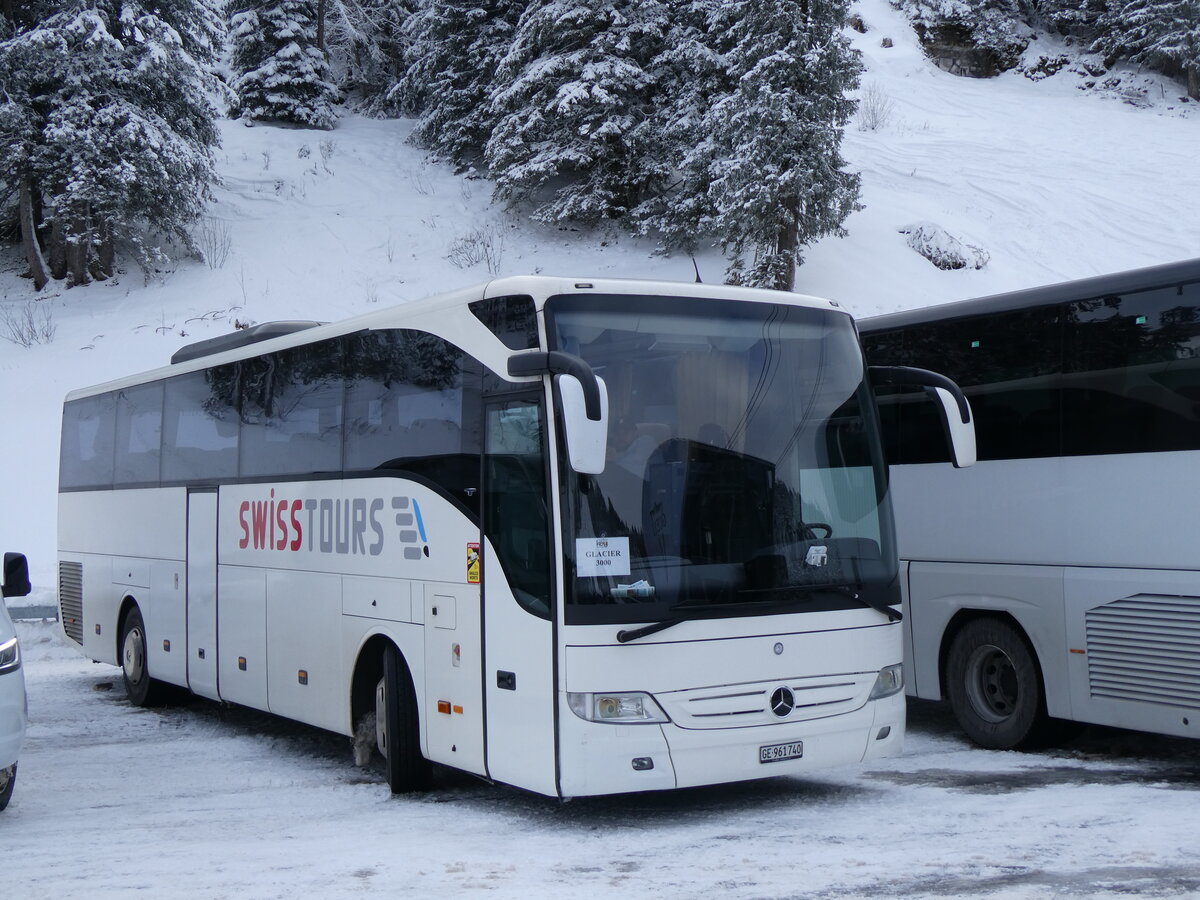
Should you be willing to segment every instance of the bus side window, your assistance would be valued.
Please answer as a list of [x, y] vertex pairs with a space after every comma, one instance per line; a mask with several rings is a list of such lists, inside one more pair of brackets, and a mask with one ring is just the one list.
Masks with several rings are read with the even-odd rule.
[[240, 472], [242, 476], [271, 475], [300, 475], [325, 472], [340, 472], [342, 468], [342, 420], [344, 387], [341, 340], [318, 343], [249, 360], [243, 363], [240, 447]]
[[1064, 399], [1066, 455], [1192, 450], [1200, 447], [1200, 318], [1197, 313], [1200, 285], [1190, 284], [1081, 301], [1067, 305], [1066, 373]]
[[543, 618], [550, 617], [550, 567], [547, 498], [540, 403], [527, 401], [511, 401], [488, 408], [487, 414], [486, 505], [484, 528], [519, 604], [530, 612]]
[[164, 387], [161, 382], [118, 391], [116, 395], [116, 429], [114, 479], [115, 485], [157, 484], [160, 477], [160, 459]]
[[457, 347], [433, 335], [406, 329], [360, 333], [348, 338], [345, 367], [346, 378], [344, 467], [347, 472], [381, 470], [411, 473], [431, 481], [473, 513], [478, 514], [480, 431], [480, 365]]
[[70, 401], [64, 406], [60, 468], [60, 483], [62, 488], [99, 488], [111, 486], [113, 477], [114, 451], [113, 410], [115, 399], [112, 393]]
[[162, 480], [168, 482], [202, 481], [236, 477], [238, 473], [238, 441], [240, 377], [240, 364], [234, 363], [173, 377], [166, 381], [163, 418]]

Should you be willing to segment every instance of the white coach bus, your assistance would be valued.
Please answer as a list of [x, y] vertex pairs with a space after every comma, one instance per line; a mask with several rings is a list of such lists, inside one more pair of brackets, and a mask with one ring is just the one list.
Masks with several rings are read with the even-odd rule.
[[[904, 737], [899, 583], [877, 416], [854, 324], [834, 303], [795, 295], [714, 286], [520, 277], [328, 325], [276, 322], [182, 348], [165, 369], [74, 392], [64, 402], [60, 498], [60, 604], [65, 633], [92, 659], [120, 665], [133, 703], [152, 704], [168, 684], [355, 737], [360, 763], [378, 748], [393, 792], [424, 788], [431, 761], [555, 797], [681, 787], [795, 773], [899, 752]], [[952, 387], [929, 374], [894, 371], [875, 377], [932, 379], [969, 463], [971, 432]]]
[[1200, 737], [1200, 509], [1200, 363], [1200, 260], [1174, 264], [878, 317], [859, 322], [869, 363], [919, 365], [933, 363], [964, 387], [977, 419], [979, 464], [951, 482], [942, 476], [940, 427], [905, 393], [879, 399], [889, 458], [906, 601], [908, 691], [926, 699], [948, 699], [967, 736], [989, 748], [1015, 748], [1047, 743], [1059, 736], [1063, 719], [1180, 736]]

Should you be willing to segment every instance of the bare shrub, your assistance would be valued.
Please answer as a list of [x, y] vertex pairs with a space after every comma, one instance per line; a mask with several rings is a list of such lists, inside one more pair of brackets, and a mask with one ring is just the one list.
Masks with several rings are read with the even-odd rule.
[[455, 239], [448, 249], [446, 259], [459, 268], [467, 268], [484, 262], [490, 275], [498, 275], [504, 250], [504, 234], [491, 225], [480, 229], [473, 230]]
[[210, 269], [221, 269], [229, 258], [232, 246], [232, 229], [227, 221], [205, 216], [199, 222], [193, 235], [196, 246], [204, 261]]
[[0, 323], [3, 327], [3, 331], [0, 335], [10, 342], [26, 348], [31, 347], [35, 344], [48, 344], [52, 342], [57, 329], [48, 305], [35, 301], [29, 301], [18, 309], [7, 307], [0, 308]]
[[408, 181], [415, 192], [422, 196], [428, 196], [434, 194], [434, 188], [431, 180], [425, 173], [417, 170], [409, 169], [407, 173]]
[[894, 111], [894, 103], [888, 94], [875, 82], [866, 86], [859, 102], [859, 128], [863, 131], [877, 131], [887, 125], [891, 118]]

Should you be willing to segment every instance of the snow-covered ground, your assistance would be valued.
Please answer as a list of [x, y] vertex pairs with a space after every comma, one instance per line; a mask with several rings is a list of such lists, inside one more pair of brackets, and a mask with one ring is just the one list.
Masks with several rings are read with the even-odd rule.
[[0, 817], [4, 896], [29, 900], [128, 898], [461, 897], [729, 898], [1008, 897], [1200, 896], [1200, 771], [1194, 743], [1095, 729], [1060, 752], [1035, 754], [983, 751], [964, 744], [939, 706], [914, 706], [906, 755], [870, 765], [731, 786], [560, 803], [440, 770], [432, 794], [391, 798], [380, 772], [352, 768], [347, 739], [253, 712], [199, 701], [160, 710], [134, 709], [125, 698], [119, 669], [82, 660], [60, 642], [53, 624], [20, 623], [32, 717], [12, 805]]

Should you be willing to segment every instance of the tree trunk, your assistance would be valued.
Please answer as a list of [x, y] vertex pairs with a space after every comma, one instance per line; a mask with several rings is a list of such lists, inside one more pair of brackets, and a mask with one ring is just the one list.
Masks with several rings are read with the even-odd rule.
[[325, 41], [325, 21], [327, 9], [327, 0], [317, 0], [316, 11], [316, 37], [317, 47], [323, 54], [326, 52]]
[[88, 284], [91, 280], [88, 269], [88, 261], [90, 253], [91, 233], [86, 215], [75, 215], [72, 220], [71, 228], [66, 243], [66, 255], [70, 286], [80, 286]]
[[1188, 68], [1187, 75], [1187, 87], [1188, 95], [1194, 100], [1200, 100], [1200, 69], [1193, 66]]
[[47, 250], [48, 252], [50, 272], [51, 276], [57, 280], [65, 279], [68, 273], [66, 250], [66, 239], [62, 223], [63, 217], [61, 210], [55, 208], [51, 223]]
[[30, 267], [36, 291], [45, 287], [49, 280], [48, 268], [38, 240], [37, 225], [34, 209], [32, 178], [26, 174], [19, 178], [19, 220], [26, 260]]
[[794, 290], [796, 265], [795, 261], [798, 248], [799, 232], [798, 213], [794, 207], [788, 221], [781, 229], [777, 239], [776, 251], [787, 257], [788, 264], [780, 269], [777, 282], [774, 286], [776, 290], [790, 291]]
[[111, 225], [108, 221], [102, 221], [99, 227], [97, 259], [93, 268], [93, 276], [98, 280], [105, 280], [112, 277], [115, 271], [115, 253], [114, 240]]

